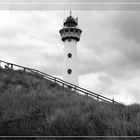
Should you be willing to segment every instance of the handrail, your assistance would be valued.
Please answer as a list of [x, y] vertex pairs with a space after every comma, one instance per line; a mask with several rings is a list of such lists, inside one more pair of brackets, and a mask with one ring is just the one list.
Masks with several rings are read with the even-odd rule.
[[[119, 104], [123, 105], [122, 104], [116, 101], [113, 100], [115, 99], [110, 99], [106, 97], [93, 92], [83, 88], [75, 85], [71, 83], [65, 81], [61, 79], [50, 75], [35, 69], [30, 68], [19, 65], [12, 63], [7, 62], [2, 60], [0, 60], [0, 68], [2, 63], [3, 63], [7, 65], [6, 67], [11, 69], [15, 69], [12, 67], [16, 66], [15, 67], [21, 68], [25, 71], [27, 70], [32, 73], [42, 77], [46, 79], [51, 80], [58, 83], [63, 85], [64, 86], [71, 87], [69, 88], [73, 89], [78, 92], [78, 91], [84, 93], [86, 95], [92, 96], [93, 97], [98, 99], [96, 100], [99, 100], [111, 103]], [[11, 65], [11, 68], [8, 66]]]

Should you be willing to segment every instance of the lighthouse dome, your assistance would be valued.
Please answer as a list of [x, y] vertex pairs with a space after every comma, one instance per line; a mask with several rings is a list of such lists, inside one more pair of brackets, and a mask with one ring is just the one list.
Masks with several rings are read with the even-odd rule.
[[64, 26], [69, 27], [76, 27], [77, 25], [77, 17], [75, 20], [70, 14], [69, 18], [68, 16], [64, 23]]

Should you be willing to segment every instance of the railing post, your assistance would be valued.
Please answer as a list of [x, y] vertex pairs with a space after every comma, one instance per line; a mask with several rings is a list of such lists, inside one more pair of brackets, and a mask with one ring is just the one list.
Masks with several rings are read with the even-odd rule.
[[38, 69], [37, 71], [37, 76], [38, 74]]
[[123, 125], [123, 131], [125, 128], [125, 107], [123, 107], [123, 113], [122, 117]]
[[8, 66], [10, 65], [6, 66], [8, 65], [5, 65], [5, 69], [6, 69], [10, 68]]
[[67, 86], [71, 91], [72, 86], [71, 88], [71, 85], [67, 85]]
[[35, 74], [36, 77], [38, 77], [38, 69]]
[[23, 70], [25, 73], [26, 69], [26, 68], [24, 68]]
[[63, 92], [65, 95], [65, 87], [64, 89], [65, 85], [63, 82]]
[[97, 101], [99, 101], [99, 95], [97, 95]]
[[56, 83], [56, 78], [54, 78], [54, 83]]
[[63, 84], [63, 90], [64, 88], [64, 82]]
[[136, 119], [137, 123], [137, 132], [140, 132], [140, 113], [138, 113], [137, 116], [137, 121]]
[[75, 85], [75, 91], [76, 93], [76, 89], [77, 89]]
[[13, 64], [11, 64], [11, 68], [13, 71]]
[[114, 105], [114, 99], [113, 97], [112, 102]]

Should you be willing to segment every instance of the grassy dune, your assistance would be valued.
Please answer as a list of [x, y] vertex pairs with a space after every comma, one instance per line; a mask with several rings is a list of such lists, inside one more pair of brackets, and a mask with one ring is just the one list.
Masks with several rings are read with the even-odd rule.
[[29, 73], [21, 71], [17, 71], [5, 70], [1, 68], [0, 71], [0, 135], [28, 135], [32, 136], [35, 135], [42, 136], [42, 135], [53, 136], [103, 136], [107, 135], [114, 136], [133, 136], [140, 135], [140, 105], [135, 104], [130, 106], [125, 106], [115, 105], [97, 101], [89, 97], [83, 96], [71, 91], [68, 89], [64, 89], [60, 86], [47, 80], [41, 78]]

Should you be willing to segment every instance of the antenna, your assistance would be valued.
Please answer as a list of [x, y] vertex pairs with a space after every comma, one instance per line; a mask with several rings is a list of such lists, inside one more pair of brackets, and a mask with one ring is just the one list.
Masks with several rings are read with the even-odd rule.
[[76, 15], [77, 13], [76, 18], [76, 20], [78, 24], [79, 14], [77, 10]]
[[70, 9], [70, 17], [72, 15], [72, 11]]

